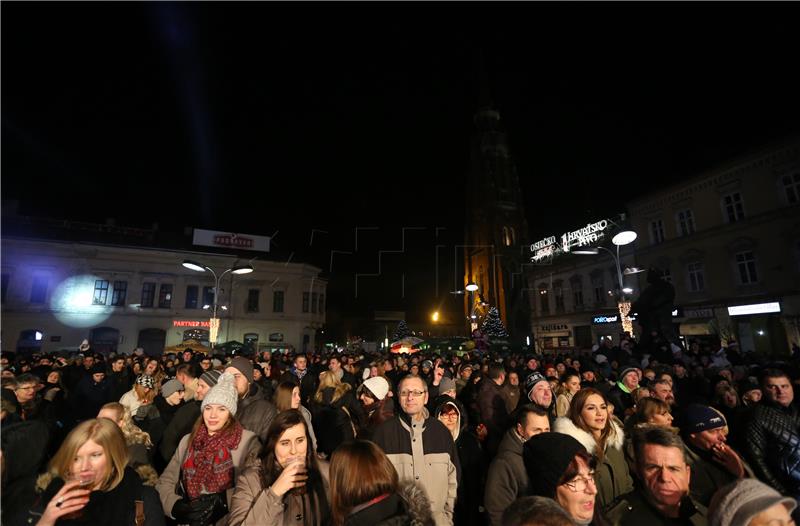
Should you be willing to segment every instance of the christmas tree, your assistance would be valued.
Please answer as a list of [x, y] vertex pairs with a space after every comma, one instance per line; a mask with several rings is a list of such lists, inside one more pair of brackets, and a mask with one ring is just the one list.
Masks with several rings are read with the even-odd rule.
[[401, 320], [398, 324], [391, 341], [394, 342], [406, 337], [412, 336], [412, 332], [409, 329], [405, 321]]
[[491, 338], [507, 338], [509, 335], [500, 318], [499, 313], [496, 307], [491, 307], [487, 315], [481, 328], [481, 332], [485, 335]]

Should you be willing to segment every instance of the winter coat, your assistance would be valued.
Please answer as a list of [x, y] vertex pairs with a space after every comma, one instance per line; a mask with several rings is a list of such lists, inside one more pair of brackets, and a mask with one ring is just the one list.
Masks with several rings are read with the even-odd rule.
[[397, 492], [377, 502], [355, 507], [345, 520], [344, 526], [433, 526], [434, 522], [430, 507], [430, 503], [424, 490], [419, 486], [410, 482], [401, 483]]
[[164, 466], [171, 460], [175, 452], [182, 437], [190, 433], [201, 414], [200, 407], [201, 401], [193, 400], [183, 405], [177, 410], [169, 423], [164, 430], [159, 447], [160, 460]]
[[519, 404], [521, 396], [521, 391], [519, 385], [512, 385], [506, 382], [502, 387], [502, 392], [504, 396], [506, 405], [506, 410], [509, 415], [516, 409]]
[[[326, 502], [321, 502], [315, 497], [315, 502], [311, 503], [312, 493], [307, 491], [302, 496], [286, 494], [280, 498], [268, 488], [263, 488], [260, 473], [260, 461], [255, 459], [238, 478], [232, 500], [229, 509], [228, 526], [319, 526], [328, 523], [329, 505], [328, 463], [318, 462], [322, 479]], [[318, 510], [317, 516], [313, 516], [312, 510]]]
[[301, 400], [303, 404], [309, 404], [315, 393], [317, 388], [315, 376], [307, 369], [301, 380], [295, 367], [293, 366], [280, 377], [280, 382], [291, 382], [300, 387]]
[[[161, 475], [156, 486], [161, 503], [163, 507], [164, 514], [172, 518], [172, 510], [174, 506], [182, 497], [177, 491], [179, 482], [181, 482], [181, 467], [187, 456], [190, 436], [188, 433], [181, 440], [176, 451], [165, 470]], [[239, 476], [250, 458], [255, 455], [260, 448], [260, 444], [255, 434], [245, 429], [242, 434], [238, 447], [230, 451], [234, 468], [234, 475], [233, 480], [235, 485]], [[229, 510], [232, 503], [234, 487], [225, 491]], [[217, 522], [217, 526], [225, 526], [228, 517], [224, 517]]]
[[267, 431], [274, 418], [277, 414], [277, 409], [272, 403], [263, 398], [263, 394], [260, 387], [256, 384], [251, 384], [249, 393], [245, 398], [239, 399], [236, 416], [241, 425], [246, 429], [253, 432], [258, 436], [262, 444], [266, 441]]
[[7, 524], [9, 519], [21, 512], [29, 509], [35, 499], [35, 485], [37, 476], [47, 459], [48, 444], [51, 438], [51, 433], [46, 423], [38, 420], [29, 420], [3, 426], [0, 436], [3, 454], [2, 507], [2, 523]]
[[453, 525], [453, 516], [461, 468], [452, 435], [442, 423], [430, 416], [427, 409], [422, 408], [424, 420], [412, 422], [408, 414], [402, 413], [378, 426], [372, 440], [382, 448], [396, 469], [401, 480], [418, 481], [428, 494], [437, 526]]
[[618, 382], [609, 389], [607, 396], [608, 400], [614, 405], [614, 413], [618, 418], [623, 419], [627, 416], [626, 411], [635, 405], [632, 396], [632, 394], [622, 389], [621, 384]]
[[701, 451], [690, 445], [687, 440], [686, 445], [686, 451], [689, 458], [691, 467], [690, 488], [690, 494], [693, 499], [707, 507], [717, 489], [729, 483], [734, 482], [738, 478], [722, 466], [713, 460], [710, 453]]
[[567, 417], [571, 403], [571, 401], [574, 395], [569, 392], [557, 395], [556, 402], [556, 417]]
[[488, 431], [487, 444], [487, 448], [491, 457], [495, 454], [507, 426], [508, 418], [503, 390], [494, 380], [486, 377], [481, 383], [478, 393], [478, 404], [481, 416], [480, 422], [484, 424]]
[[[595, 477], [598, 493], [596, 499], [599, 507], [603, 508], [613, 502], [616, 498], [633, 490], [633, 481], [624, 455], [623, 448], [625, 439], [623, 429], [612, 419], [611, 424], [614, 430], [607, 440], [602, 462], [595, 467]], [[556, 419], [553, 431], [571, 436], [583, 445], [590, 454], [597, 454], [597, 443], [593, 435], [577, 427], [569, 418], [561, 417]]]
[[668, 518], [660, 514], [648, 501], [639, 489], [622, 496], [605, 509], [603, 517], [610, 526], [708, 526], [707, 515], [707, 509], [702, 504], [692, 501], [691, 497], [686, 497], [681, 505], [680, 518]]
[[757, 477], [771, 486], [783, 495], [792, 496], [796, 499], [800, 499], [800, 412], [795, 404], [785, 407], [771, 402], [763, 401], [755, 406], [745, 429], [745, 454]]
[[499, 446], [497, 454], [490, 464], [487, 476], [484, 502], [490, 526], [501, 526], [503, 513], [513, 502], [529, 493], [529, 480], [523, 460], [523, 440], [513, 427], [506, 432]]
[[132, 416], [136, 415], [139, 408], [144, 404], [139, 400], [134, 388], [132, 388], [127, 392], [119, 399], [119, 403], [126, 407]]
[[352, 390], [346, 391], [339, 399], [333, 400], [335, 388], [329, 387], [322, 390], [322, 403], [312, 403], [311, 410], [313, 426], [316, 431], [318, 442], [317, 450], [328, 456], [342, 443], [355, 438], [357, 429], [363, 425], [363, 419], [359, 417], [363, 414], [363, 410], [356, 400]]
[[359, 438], [368, 440], [371, 439], [373, 433], [376, 427], [387, 420], [391, 418], [395, 415], [395, 408], [394, 399], [387, 396], [382, 400], [379, 400], [363, 408], [366, 415], [366, 423], [358, 431]]
[[[165, 526], [164, 514], [156, 492], [153, 488], [143, 485], [140, 478], [129, 466], [125, 471], [122, 481], [113, 489], [107, 492], [92, 491], [89, 502], [83, 509], [81, 518], [69, 520], [63, 518], [57, 521], [58, 526], [81, 525], [100, 525], [131, 526], [135, 525], [136, 500], [143, 501], [145, 520], [145, 526]], [[40, 497], [27, 514], [21, 515], [11, 524], [18, 525], [34, 524], [40, 520], [46, 506], [64, 484], [64, 480], [46, 475], [39, 481], [46, 486]]]
[[318, 450], [317, 449], [317, 441], [316, 437], [312, 423], [312, 416], [310, 412], [307, 408], [302, 405], [300, 405], [298, 409], [301, 413], [306, 423], [309, 434], [311, 438], [314, 451]]

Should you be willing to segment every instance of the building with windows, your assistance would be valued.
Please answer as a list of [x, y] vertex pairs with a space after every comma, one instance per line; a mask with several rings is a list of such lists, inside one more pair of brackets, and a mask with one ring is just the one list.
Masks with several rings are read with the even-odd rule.
[[210, 267], [218, 273], [237, 265], [251, 264], [255, 271], [245, 275], [226, 274], [221, 278], [217, 300], [220, 322], [218, 343], [236, 340], [260, 349], [292, 348], [310, 351], [317, 347], [316, 334], [325, 322], [327, 280], [320, 277], [321, 270], [311, 265], [251, 259], [255, 254], [242, 255], [242, 251], [192, 248], [154, 248], [153, 231], [103, 227], [104, 233], [128, 237], [129, 243], [66, 240], [69, 236], [40, 236], [4, 235], [2, 242], [2, 349], [23, 351], [73, 349], [87, 338], [94, 349], [101, 352], [130, 352], [138, 346], [150, 354], [160, 354], [164, 348], [192, 339], [208, 344], [215, 283], [210, 272], [195, 272], [182, 266], [183, 261], [189, 259]]
[[[679, 328], [681, 335], [688, 337], [710, 334], [738, 342], [743, 350], [779, 353], [788, 352], [791, 342], [800, 343], [798, 324], [800, 320], [800, 141], [792, 140], [780, 146], [738, 159], [629, 203], [628, 208], [634, 229], [640, 234], [635, 246], [636, 263], [646, 268], [656, 267], [664, 271], [676, 290], [676, 304], [684, 308]], [[639, 276], [640, 286], [647, 285], [643, 274]]]

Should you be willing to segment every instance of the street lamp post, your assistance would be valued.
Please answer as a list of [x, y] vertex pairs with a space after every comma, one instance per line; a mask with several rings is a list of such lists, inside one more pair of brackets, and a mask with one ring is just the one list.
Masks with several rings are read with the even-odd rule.
[[642, 272], [641, 269], [634, 267], [627, 268], [623, 271], [621, 267], [620, 258], [620, 247], [631, 243], [636, 240], [637, 236], [636, 232], [632, 231], [623, 231], [612, 237], [612, 242], [616, 247], [616, 252], [602, 246], [573, 250], [571, 253], [581, 255], [597, 255], [601, 249], [609, 253], [615, 261], [618, 281], [618, 291], [617, 295], [618, 303], [618, 309], [623, 330], [631, 336], [633, 333], [633, 327], [629, 316], [631, 304], [626, 295], [633, 292], [633, 290], [624, 286], [623, 279], [623, 275], [630, 275]]
[[229, 272], [233, 274], [245, 274], [252, 273], [255, 269], [250, 265], [239, 265], [227, 269], [218, 275], [211, 267], [189, 260], [184, 260], [182, 264], [184, 267], [197, 272], [202, 272], [209, 271], [214, 278], [215, 284], [213, 289], [212, 316], [210, 320], [209, 333], [209, 341], [212, 347], [216, 344], [219, 328], [219, 320], [217, 317], [219, 284], [223, 276]]

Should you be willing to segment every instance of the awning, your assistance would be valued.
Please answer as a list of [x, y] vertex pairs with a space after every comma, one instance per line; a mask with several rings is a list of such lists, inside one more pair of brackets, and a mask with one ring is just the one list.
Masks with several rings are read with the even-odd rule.
[[680, 334], [685, 336], [700, 335], [710, 335], [712, 334], [710, 326], [707, 322], [694, 322], [690, 323], [681, 323], [679, 329]]

